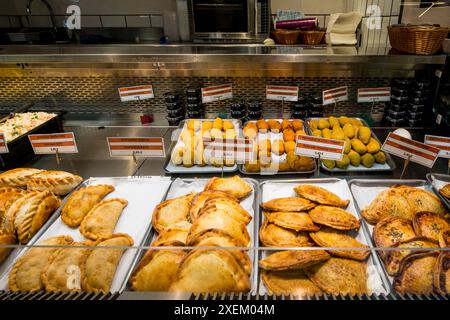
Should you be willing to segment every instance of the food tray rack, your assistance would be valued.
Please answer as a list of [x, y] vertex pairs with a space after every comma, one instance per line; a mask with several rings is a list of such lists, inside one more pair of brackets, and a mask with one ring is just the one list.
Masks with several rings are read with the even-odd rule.
[[439, 180], [446, 183], [450, 183], [450, 175], [434, 173], [429, 173], [425, 176], [430, 183], [434, 191], [445, 205], [450, 212], [450, 200], [441, 195], [439, 191], [436, 187], [434, 182], [436, 181], [434, 180]]

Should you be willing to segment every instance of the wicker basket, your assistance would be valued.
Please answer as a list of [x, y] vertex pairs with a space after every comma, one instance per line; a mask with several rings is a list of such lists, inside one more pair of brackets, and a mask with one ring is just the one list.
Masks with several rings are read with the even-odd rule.
[[312, 45], [316, 45], [321, 44], [323, 40], [326, 33], [326, 31], [324, 30], [316, 30], [312, 31], [302, 31], [300, 35], [302, 44]]
[[436, 53], [440, 49], [445, 38], [450, 28], [431, 26], [388, 26], [389, 39], [392, 47], [401, 52], [422, 55], [428, 55]]
[[272, 37], [275, 41], [277, 44], [281, 44], [290, 45], [296, 44], [299, 42], [300, 30], [275, 29], [272, 33]]

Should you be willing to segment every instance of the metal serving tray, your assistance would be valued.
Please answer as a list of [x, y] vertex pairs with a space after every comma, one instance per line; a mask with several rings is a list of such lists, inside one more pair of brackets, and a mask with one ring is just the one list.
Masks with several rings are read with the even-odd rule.
[[429, 173], [425, 176], [430, 183], [434, 191], [445, 205], [450, 212], [450, 200], [446, 198], [440, 194], [439, 189], [443, 187], [443, 185], [448, 184], [450, 184], [450, 175], [435, 173]]
[[[269, 198], [277, 198], [282, 192], [284, 197], [291, 196], [295, 196], [293, 189], [294, 185], [305, 184], [322, 186], [343, 198], [348, 198], [350, 202], [347, 210], [357, 216], [357, 218], [362, 219], [360, 213], [357, 209], [356, 203], [348, 186], [346, 180], [335, 178], [317, 178], [315, 179], [276, 180], [268, 180], [260, 182], [260, 198], [262, 202], [264, 199], [264, 187], [268, 184], [281, 185], [276, 189], [281, 193]], [[388, 294], [390, 290], [390, 285], [386, 277], [380, 261], [377, 255], [372, 250], [371, 254], [367, 260], [368, 267], [367, 271], [370, 278], [368, 279], [374, 291], [373, 287], [378, 281], [377, 295], [382, 294]], [[368, 234], [364, 228], [360, 228], [358, 231], [350, 231], [349, 234], [371, 248], [371, 241]], [[260, 295], [269, 294], [263, 283], [260, 274], [260, 270], [258, 269], [258, 291]], [[260, 250], [258, 254], [258, 260], [266, 256], [267, 252], [268, 251]], [[260, 215], [259, 220], [261, 226], [264, 218], [261, 208], [259, 214]], [[291, 189], [291, 193], [284, 194], [283, 188], [289, 188]], [[272, 248], [279, 250], [288, 250], [288, 248]], [[332, 184], [336, 184], [335, 188]], [[259, 227], [258, 229], [258, 237], [259, 235]], [[311, 247], [317, 249], [318, 247]]]
[[[391, 156], [387, 153], [385, 153], [386, 157], [386, 163], [382, 164], [374, 163], [373, 168], [367, 168], [361, 165], [358, 167], [353, 166], [350, 164], [347, 169], [342, 169], [338, 168], [328, 169], [321, 161], [320, 165], [322, 169], [328, 172], [334, 173], [357, 172], [390, 172], [395, 170], [396, 165]], [[374, 138], [378, 143], [382, 144], [378, 138], [370, 127], [364, 119], [361, 118], [351, 117], [359, 120], [367, 127], [371, 130], [372, 138]], [[306, 121], [308, 133], [312, 136], [312, 131], [309, 123], [312, 120], [326, 119], [324, 118], [308, 118]]]
[[[260, 200], [259, 195], [259, 184], [256, 180], [249, 178], [243, 178], [244, 180], [252, 185], [254, 197], [252, 202], [253, 218], [247, 227], [252, 241], [248, 251], [252, 264], [251, 285], [250, 294], [256, 294], [257, 290], [257, 266], [258, 262], [255, 248], [258, 246], [258, 235], [259, 217], [258, 212]], [[140, 248], [125, 280], [126, 287], [125, 290], [132, 292], [129, 283], [131, 276], [141, 260], [143, 256], [157, 236], [156, 231], [150, 226], [143, 244], [144, 248]], [[133, 292], [133, 294], [148, 299], [170, 299], [174, 297], [168, 292]], [[177, 178], [179, 179], [173, 180], [162, 201], [169, 200], [168, 196], [174, 191], [174, 184], [176, 180], [186, 183], [201, 182], [206, 184], [209, 179], [185, 179]], [[184, 192], [188, 193], [189, 191]]]

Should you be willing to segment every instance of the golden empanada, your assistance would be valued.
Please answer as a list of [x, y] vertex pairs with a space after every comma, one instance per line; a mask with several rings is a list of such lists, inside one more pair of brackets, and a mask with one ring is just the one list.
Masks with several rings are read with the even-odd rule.
[[169, 291], [180, 292], [206, 293], [207, 292], [246, 292], [250, 290], [250, 282], [246, 273], [233, 254], [224, 250], [192, 250], [183, 260], [179, 268], [177, 276], [175, 280], [170, 287]]
[[222, 191], [235, 197], [239, 199], [242, 199], [248, 196], [253, 190], [251, 185], [244, 180], [238, 176], [234, 176], [230, 178], [219, 178], [215, 177], [209, 180], [206, 185], [204, 190], [213, 190]]
[[446, 252], [441, 252], [438, 257], [438, 259], [434, 268], [433, 280], [435, 289], [439, 294], [446, 295], [450, 294], [450, 255], [448, 251]]
[[309, 214], [314, 223], [324, 225], [340, 230], [355, 230], [359, 229], [360, 225], [360, 221], [352, 214], [341, 208], [336, 207], [319, 205], [309, 212]]
[[3, 220], [6, 213], [10, 206], [17, 200], [27, 194], [27, 191], [23, 190], [23, 189], [7, 187], [3, 187], [1, 188], [0, 189], [0, 221], [2, 221]]
[[439, 237], [442, 232], [450, 229], [450, 224], [443, 217], [431, 212], [418, 212], [414, 214], [412, 221], [413, 227], [416, 235], [425, 237], [435, 241], [439, 241]]
[[266, 210], [273, 211], [280, 211], [301, 212], [308, 211], [317, 205], [307, 199], [296, 197], [287, 197], [285, 198], [279, 198], [268, 201], [261, 204], [262, 208]]
[[443, 196], [448, 199], [450, 199], [450, 184], [447, 184], [439, 190], [439, 193]]
[[439, 243], [440, 247], [445, 248], [450, 247], [450, 230], [446, 230], [442, 232], [441, 233], [439, 236]]
[[[82, 289], [88, 292], [101, 292], [105, 293], [109, 292], [116, 272], [117, 267], [123, 254], [126, 249], [114, 248], [99, 248], [101, 249], [94, 248], [88, 255], [81, 267], [82, 281]], [[127, 247], [133, 245], [133, 240], [128, 234], [115, 234], [106, 239], [102, 239], [97, 243], [96, 247]]]
[[82, 267], [96, 243], [87, 239], [86, 241], [72, 243], [70, 247], [58, 249], [49, 257], [47, 263], [42, 271], [41, 280], [46, 291], [57, 292], [64, 292], [81, 291], [81, 281], [84, 277], [83, 271]]
[[441, 216], [445, 215], [446, 211], [438, 196], [429, 191], [417, 188], [410, 188], [405, 192], [407, 200], [411, 207], [414, 213], [423, 211], [430, 212], [434, 213]]
[[327, 205], [341, 207], [347, 207], [350, 201], [351, 200], [343, 200], [333, 193], [321, 187], [310, 185], [299, 185], [294, 188], [294, 190], [299, 196], [307, 199], [311, 201], [316, 202], [323, 205]]
[[294, 212], [272, 211], [274, 212], [265, 211], [264, 214], [267, 218], [270, 223], [273, 223], [281, 227], [298, 231], [317, 231], [321, 228], [314, 224], [308, 213], [304, 212]]
[[247, 224], [251, 221], [252, 217], [238, 202], [226, 199], [227, 198], [216, 198], [207, 201], [204, 206], [199, 212], [198, 217], [209, 210], [212, 209], [222, 210], [238, 221]]
[[[39, 291], [44, 289], [44, 285], [41, 279], [41, 273], [47, 264], [50, 257], [57, 251], [62, 248], [52, 247], [47, 248], [41, 247], [34, 247], [36, 248], [31, 248], [22, 255], [15, 263], [9, 274], [8, 282], [9, 290], [14, 291]], [[53, 237], [38, 243], [39, 246], [66, 246], [72, 244], [73, 240], [70, 236], [56, 236], [58, 237]]]
[[111, 198], [100, 202], [93, 207], [85, 217], [82, 222], [79, 230], [81, 234], [90, 239], [94, 240], [110, 237], [113, 233], [117, 223], [124, 209], [128, 205], [128, 200], [117, 198]]
[[38, 173], [31, 176], [27, 183], [27, 189], [30, 190], [44, 191], [47, 190], [52, 192], [57, 195], [65, 195], [69, 193], [78, 186], [78, 184], [82, 182], [83, 178], [77, 175], [72, 174], [68, 172], [62, 171], [50, 170]]
[[179, 197], [167, 200], [157, 205], [153, 212], [152, 219], [152, 224], [157, 232], [162, 232], [166, 228], [176, 223], [184, 221], [186, 222], [190, 222], [189, 209], [190, 211], [190, 204], [195, 194], [190, 192], [189, 194]]
[[91, 209], [107, 195], [115, 190], [114, 186], [108, 185], [94, 185], [81, 188], [75, 191], [70, 195], [61, 212], [61, 218], [64, 223], [70, 227], [78, 227], [84, 218]]
[[16, 238], [15, 234], [7, 232], [7, 231], [0, 230], [0, 263], [4, 261], [8, 256], [12, 250], [13, 248], [3, 247], [1, 246], [12, 245], [16, 244]]
[[[368, 246], [361, 243], [349, 235], [341, 231], [326, 227], [327, 228], [321, 228], [318, 232], [314, 232], [310, 233], [311, 238], [320, 246], [324, 247], [349, 248], [368, 248]], [[340, 257], [353, 259], [358, 260], [365, 260], [369, 256], [370, 252], [369, 250], [329, 250], [328, 252], [332, 255]]]
[[352, 295], [357, 294], [368, 294], [367, 281], [367, 265], [363, 262], [347, 259], [331, 257], [331, 258], [324, 262], [305, 268], [304, 271], [310, 280], [320, 288], [327, 293], [332, 294]]
[[1, 223], [1, 229], [10, 233], [16, 234], [16, 229], [14, 225], [15, 218], [18, 211], [22, 205], [24, 203], [29, 199], [38, 193], [40, 193], [37, 191], [30, 191], [25, 195], [21, 197], [20, 197], [9, 206], [4, 215], [3, 220]]
[[285, 271], [281, 272], [267, 271], [262, 271], [261, 277], [263, 282], [270, 294], [277, 295], [292, 295], [298, 297], [306, 297], [315, 295], [323, 293], [321, 289], [314, 284], [305, 274], [302, 270], [296, 270], [292, 271]]
[[281, 251], [271, 254], [267, 257], [259, 261], [259, 267], [265, 270], [278, 271], [282, 271], [302, 269], [309, 266], [325, 261], [331, 257], [326, 251], [322, 250], [297, 250], [295, 251]]
[[195, 195], [191, 202], [190, 213], [191, 220], [194, 221], [197, 217], [199, 212], [204, 206], [207, 201], [218, 198], [223, 199], [221, 198], [226, 199], [229, 201], [233, 201], [239, 204], [239, 200], [233, 196], [221, 191], [211, 190], [207, 190], [209, 191], [204, 191], [199, 193]]
[[265, 246], [272, 247], [311, 247], [315, 244], [311, 241], [307, 232], [298, 232], [280, 227], [272, 223], [269, 223], [267, 219], [266, 219], [260, 229], [260, 233], [259, 235], [261, 243]]
[[[416, 236], [412, 226], [411, 221], [403, 218], [397, 217], [386, 217], [376, 224], [373, 230], [373, 239], [377, 247], [387, 248], [401, 242], [413, 239]], [[387, 252], [381, 251], [380, 250], [379, 253], [383, 258]]]
[[151, 246], [162, 246], [166, 245], [166, 243], [170, 242], [177, 241], [185, 245], [187, 240], [188, 235], [192, 224], [186, 221], [182, 221], [174, 224], [164, 229], [152, 243]]
[[18, 168], [6, 171], [0, 174], [0, 187], [26, 187], [27, 183], [31, 176], [38, 173], [42, 172], [43, 170], [32, 168]]

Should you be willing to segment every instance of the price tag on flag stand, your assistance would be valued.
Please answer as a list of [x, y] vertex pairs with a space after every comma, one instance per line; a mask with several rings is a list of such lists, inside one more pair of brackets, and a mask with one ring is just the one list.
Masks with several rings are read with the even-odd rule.
[[305, 156], [322, 159], [333, 160], [341, 161], [343, 156], [345, 145], [345, 141], [332, 139], [328, 139], [319, 137], [303, 135], [297, 135], [297, 141], [295, 150], [295, 154]]
[[165, 153], [164, 140], [162, 137], [107, 137], [107, 142], [109, 149], [111, 158], [112, 157], [130, 156], [137, 157], [165, 157]]
[[138, 86], [122, 87], [118, 88], [120, 98], [122, 102], [135, 101], [144, 100], [154, 98], [154, 93], [152, 85], [140, 85], [142, 86]]
[[363, 103], [386, 102], [390, 101], [391, 93], [391, 88], [389, 87], [381, 87], [379, 88], [359, 88], [357, 92], [357, 102], [359, 103]]
[[285, 101], [289, 101], [293, 102], [298, 101], [298, 97], [299, 87], [297, 86], [291, 86], [271, 85], [267, 85], [266, 88], [266, 99], [271, 100]]
[[425, 144], [434, 146], [435, 147], [439, 149], [440, 149], [439, 156], [439, 157], [448, 158], [450, 159], [450, 137], [446, 137], [430, 135], [425, 135], [425, 141], [424, 139]]
[[4, 133], [0, 133], [0, 154], [8, 153], [9, 152], [5, 136], [4, 137]]
[[225, 84], [221, 85], [213, 86], [202, 88], [201, 91], [202, 103], [208, 103], [210, 102], [223, 100], [230, 99], [233, 97], [232, 88], [232, 84]]
[[337, 102], [346, 101], [348, 100], [348, 87], [346, 86], [336, 88], [323, 91], [323, 105], [334, 104], [332, 103], [336, 104]]
[[254, 145], [255, 141], [251, 139], [238, 138], [232, 139], [208, 138], [203, 138], [204, 150], [204, 158], [217, 158], [227, 160], [234, 160], [239, 163], [243, 163], [247, 161], [252, 161], [256, 158], [254, 152]]
[[66, 133], [42, 134], [34, 134], [28, 135], [28, 137], [34, 152], [36, 155], [49, 154], [58, 154], [65, 153], [69, 154], [74, 153], [78, 153], [75, 137], [73, 132], [64, 132]]

